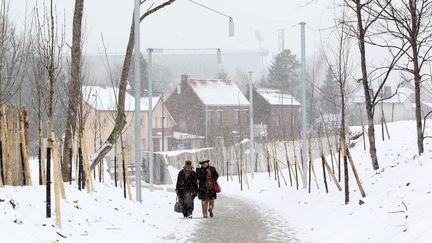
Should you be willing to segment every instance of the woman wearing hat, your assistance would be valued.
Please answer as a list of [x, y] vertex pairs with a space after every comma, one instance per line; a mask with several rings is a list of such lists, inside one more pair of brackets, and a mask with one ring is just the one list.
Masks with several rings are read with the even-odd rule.
[[185, 218], [192, 218], [192, 214], [194, 207], [194, 199], [198, 191], [197, 180], [197, 176], [193, 169], [191, 161], [187, 160], [184, 165], [183, 169], [178, 173], [176, 188], [176, 191], [178, 198], [182, 205], [182, 211]]
[[218, 174], [214, 166], [209, 166], [209, 159], [202, 159], [199, 163], [201, 166], [201, 168], [197, 168], [197, 173], [199, 189], [198, 196], [199, 199], [202, 200], [202, 208], [203, 218], [207, 218], [209, 212], [210, 217], [213, 217], [214, 201], [217, 197], [214, 188], [214, 183], [218, 178]]

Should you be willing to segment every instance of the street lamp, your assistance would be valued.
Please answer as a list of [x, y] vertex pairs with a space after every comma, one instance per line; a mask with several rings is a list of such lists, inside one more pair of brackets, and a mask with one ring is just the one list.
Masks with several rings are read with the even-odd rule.
[[234, 22], [233, 17], [232, 17], [221, 12], [206, 6], [200, 3], [196, 2], [192, 0], [187, 0], [190, 2], [214, 12], [220, 15], [227, 17], [229, 22], [227, 23], [229, 24], [228, 29], [228, 33], [230, 37], [234, 37], [235, 33], [234, 32]]
[[149, 93], [148, 95], [149, 99], [148, 103], [149, 107], [148, 116], [148, 140], [149, 162], [149, 177], [150, 191], [153, 191], [153, 138], [153, 131], [152, 133], [153, 126], [152, 122], [153, 118], [152, 109], [152, 92], [153, 92], [151, 72], [152, 72], [152, 55], [153, 51], [152, 47], [147, 49], [148, 55], [148, 89]]
[[141, 135], [140, 126], [141, 122], [140, 93], [140, 56], [139, 58], [140, 52], [140, 0], [135, 0], [134, 13], [134, 30], [135, 34], [134, 38], [135, 46], [134, 53], [135, 51], [134, 60], [134, 64], [135, 74], [134, 72], [135, 80], [135, 124], [134, 128], [135, 138], [135, 166], [136, 174], [135, 172], [136, 186], [136, 199], [138, 202], [142, 202], [141, 195], [141, 159]]
[[252, 76], [253, 72], [251, 71], [249, 71], [249, 104], [250, 102], [249, 111], [250, 133], [250, 160], [252, 164], [252, 174], [251, 172], [252, 179], [254, 178], [255, 162], [255, 158], [254, 139], [254, 133], [253, 128], [254, 124], [253, 117], [253, 95], [252, 80]]

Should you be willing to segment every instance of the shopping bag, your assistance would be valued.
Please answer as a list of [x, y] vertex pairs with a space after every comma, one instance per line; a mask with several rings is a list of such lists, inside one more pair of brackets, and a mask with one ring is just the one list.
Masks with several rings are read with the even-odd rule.
[[213, 188], [216, 193], [220, 193], [221, 192], [221, 188], [217, 181], [218, 180], [216, 180], [213, 185]]
[[174, 211], [178, 213], [182, 213], [183, 209], [182, 203], [179, 201], [178, 196], [176, 199], [176, 202], [174, 206]]

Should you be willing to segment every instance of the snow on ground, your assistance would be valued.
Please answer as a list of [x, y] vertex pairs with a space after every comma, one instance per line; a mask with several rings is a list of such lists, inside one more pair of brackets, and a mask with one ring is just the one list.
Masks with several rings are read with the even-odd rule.
[[[276, 231], [269, 234], [286, 231], [295, 232], [295, 238], [305, 242], [432, 242], [432, 207], [432, 190], [431, 186], [432, 160], [432, 151], [430, 139], [425, 142], [425, 153], [420, 157], [416, 156], [416, 143], [415, 122], [409, 121], [389, 124], [391, 140], [382, 141], [381, 136], [377, 136], [377, 142], [380, 168], [377, 172], [372, 169], [368, 152], [363, 150], [362, 138], [359, 138], [351, 152], [367, 195], [362, 199], [350, 171], [350, 203], [345, 206], [343, 192], [338, 192], [332, 181], [328, 182], [330, 192], [326, 195], [322, 181], [322, 168], [320, 162], [315, 161], [315, 169], [318, 177], [320, 190], [313, 184], [311, 195], [302, 189], [301, 180], [299, 190], [289, 186], [287, 170], [283, 170], [288, 186], [282, 180], [280, 189], [272, 173], [270, 178], [267, 173], [255, 173], [253, 181], [249, 175], [250, 190], [245, 184], [242, 193], [236, 176], [227, 183], [225, 176], [219, 179], [222, 189], [221, 200], [216, 201], [215, 215], [220, 222], [224, 222], [223, 218], [238, 217], [238, 215], [221, 215], [224, 211], [218, 209], [224, 201], [230, 204], [225, 210], [227, 212], [237, 204], [248, 202], [255, 206], [249, 206], [254, 214], [265, 219], [264, 226], [275, 225]], [[54, 205], [51, 219], [45, 219], [45, 187], [38, 186], [26, 187], [10, 187], [0, 188], [0, 235], [5, 242], [137, 242], [189, 242], [194, 239], [198, 239], [203, 220], [201, 216], [199, 200], [195, 200], [194, 220], [183, 219], [181, 214], [173, 213], [175, 195], [172, 191], [174, 185], [158, 187], [152, 193], [147, 190], [148, 185], [144, 185], [142, 204], [124, 199], [122, 189], [114, 187], [113, 182], [108, 179], [106, 184], [95, 183], [96, 192], [88, 193], [78, 191], [75, 185], [65, 185], [67, 199], [62, 201], [62, 229], [55, 227], [55, 218]], [[33, 181], [37, 181], [36, 170], [36, 163], [32, 162]], [[168, 168], [175, 182], [178, 169]], [[364, 201], [363, 205], [358, 204], [360, 199]], [[204, 225], [214, 226], [206, 221]], [[221, 232], [225, 228], [218, 226]]]
[[[61, 201], [62, 229], [55, 227], [54, 195], [52, 199], [52, 219], [45, 218], [45, 187], [40, 186], [24, 187], [10, 187], [0, 188], [0, 234], [5, 242], [123, 242], [130, 242], [138, 240], [145, 242], [166, 242], [163, 237], [169, 234], [176, 239], [183, 239], [187, 236], [185, 231], [181, 229], [184, 222], [182, 215], [173, 212], [175, 194], [164, 188], [150, 192], [144, 187], [142, 204], [124, 199], [122, 189], [114, 187], [113, 181], [108, 180], [108, 184], [95, 183], [95, 191], [90, 193], [77, 191], [77, 186], [65, 184], [66, 195], [67, 199]], [[32, 172], [37, 172], [36, 161], [32, 161]], [[34, 185], [38, 177], [33, 173]], [[194, 222], [190, 222], [191, 228]], [[16, 205], [14, 209], [12, 203]]]
[[[344, 192], [338, 192], [333, 182], [328, 181], [330, 194], [325, 193], [322, 177], [322, 169], [321, 162], [315, 161], [315, 167], [319, 182], [320, 191], [314, 183], [311, 194], [302, 189], [301, 180], [298, 192], [294, 187], [290, 187], [287, 170], [283, 171], [288, 184], [286, 187], [281, 177], [281, 188], [278, 188], [273, 172], [269, 178], [268, 173], [255, 173], [253, 181], [249, 175], [250, 190], [244, 185], [245, 190], [241, 192], [237, 177], [233, 177], [233, 181], [226, 182], [226, 177], [220, 178], [222, 190], [226, 194], [261, 203], [262, 206], [276, 209], [297, 231], [297, 237], [307, 242], [432, 242], [432, 231], [430, 227], [432, 223], [432, 183], [431, 179], [432, 167], [432, 149], [430, 140], [425, 140], [425, 153], [420, 157], [416, 156], [416, 130], [414, 121], [389, 123], [391, 140], [381, 141], [381, 135], [377, 136], [377, 143], [380, 168], [377, 172], [373, 170], [368, 152], [364, 151], [362, 139], [358, 139], [356, 146], [351, 151], [352, 155], [355, 162], [367, 196], [362, 199], [355, 183], [353, 175], [350, 170], [350, 204], [344, 205]], [[360, 199], [364, 201], [363, 205], [358, 204]], [[376, 133], [380, 132], [377, 126]]]

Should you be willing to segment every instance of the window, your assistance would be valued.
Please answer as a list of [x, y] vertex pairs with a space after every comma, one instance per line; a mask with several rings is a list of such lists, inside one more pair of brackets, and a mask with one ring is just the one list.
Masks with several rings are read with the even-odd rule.
[[244, 124], [248, 124], [249, 118], [249, 109], [243, 109], [244, 115]]
[[234, 124], [236, 124], [236, 125], [240, 123], [240, 117], [241, 119], [240, 114], [240, 110], [234, 110]]
[[212, 110], [207, 110], [207, 115], [206, 119], [207, 121], [207, 125], [209, 128], [212, 124], [212, 112], [213, 114]]
[[276, 127], [282, 126], [281, 125], [281, 116], [279, 115], [278, 114], [275, 118], [275, 123]]
[[216, 120], [215, 122], [216, 126], [221, 127], [222, 125], [222, 116], [223, 112], [222, 110], [218, 110], [216, 113]]

